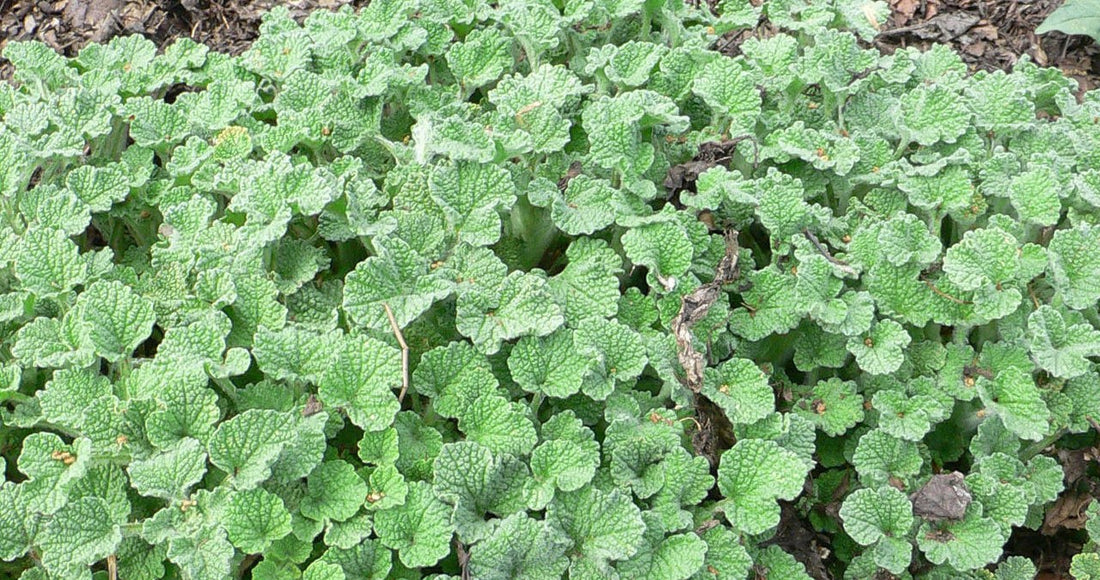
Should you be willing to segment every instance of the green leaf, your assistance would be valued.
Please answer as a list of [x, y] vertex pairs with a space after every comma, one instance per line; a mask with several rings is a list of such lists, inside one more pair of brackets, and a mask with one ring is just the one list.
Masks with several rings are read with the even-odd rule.
[[498, 382], [486, 357], [476, 351], [470, 343], [457, 341], [430, 350], [423, 355], [412, 376], [412, 383], [419, 393], [432, 398], [435, 410], [444, 417], [457, 418], [463, 415], [468, 407], [478, 398], [495, 394], [498, 389]]
[[363, 336], [350, 336], [344, 338], [333, 358], [333, 362], [324, 373], [318, 385], [318, 394], [326, 406], [343, 408], [352, 422], [367, 431], [379, 431], [391, 425], [400, 405], [392, 390], [402, 384], [400, 351], [376, 339]]
[[36, 539], [42, 550], [42, 562], [52, 573], [65, 574], [95, 563], [111, 555], [122, 541], [120, 522], [115, 521], [105, 500], [94, 497], [85, 497], [69, 503], [56, 513], [53, 518]]
[[815, 219], [811, 206], [805, 202], [805, 189], [801, 180], [780, 172], [774, 168], [769, 168], [764, 178], [756, 180], [756, 193], [758, 197], [756, 212], [761, 224], [777, 239], [786, 239], [797, 234], [814, 223]]
[[473, 546], [470, 551], [469, 569], [471, 576], [488, 580], [506, 580], [514, 578], [528, 578], [532, 580], [556, 580], [562, 577], [570, 562], [564, 553], [569, 541], [544, 520], [531, 519], [525, 512], [519, 512], [504, 519], [499, 526], [489, 538]]
[[657, 64], [664, 52], [665, 46], [647, 42], [629, 41], [618, 46], [610, 58], [604, 71], [608, 79], [617, 85], [628, 87], [635, 87], [643, 85], [649, 80], [651, 71]]
[[595, 164], [606, 169], [616, 170], [626, 175], [640, 175], [654, 163], [655, 149], [652, 143], [641, 141], [638, 125], [646, 111], [640, 106], [624, 100], [601, 96], [597, 100], [587, 100], [582, 116], [582, 123], [585, 128], [599, 128], [598, 131], [588, 131], [590, 145], [588, 158]]
[[320, 464], [308, 475], [306, 496], [301, 499], [300, 511], [303, 516], [319, 521], [326, 519], [337, 521], [343, 521], [355, 515], [363, 505], [368, 491], [366, 482], [356, 473], [352, 465], [342, 460], [331, 460]]
[[219, 528], [209, 528], [198, 537], [183, 536], [171, 539], [168, 544], [167, 557], [175, 564], [179, 566], [185, 578], [203, 579], [208, 578], [223, 578], [231, 573], [231, 559], [235, 552], [224, 531]]
[[926, 224], [913, 214], [899, 213], [881, 225], [881, 229], [878, 234], [879, 250], [883, 258], [894, 265], [901, 266], [911, 262], [924, 267], [936, 260], [939, 256], [942, 249], [941, 241], [930, 233]]
[[930, 86], [919, 86], [903, 94], [898, 105], [897, 120], [903, 132], [909, 140], [924, 146], [934, 145], [939, 142], [954, 143], [965, 131], [971, 120], [971, 113], [964, 108], [956, 105], [960, 97], [948, 87], [938, 84]]
[[287, 414], [272, 410], [249, 409], [221, 423], [213, 434], [208, 445], [211, 463], [227, 473], [233, 486], [240, 490], [252, 489], [271, 476], [271, 467], [285, 446], [293, 440], [294, 434], [292, 429], [293, 421]]
[[459, 162], [452, 165], [439, 166], [431, 175], [430, 190], [432, 197], [442, 209], [451, 228], [459, 240], [475, 246], [483, 246], [495, 243], [500, 239], [501, 219], [498, 211], [511, 209], [516, 197], [516, 190], [510, 174], [503, 167], [481, 163]]
[[417, 414], [410, 412], [400, 412], [395, 421], [395, 426], [398, 436], [398, 457], [396, 463], [397, 468], [409, 479], [431, 479], [433, 475], [434, 463], [442, 448], [442, 436], [436, 429], [429, 427], [422, 422]]
[[1050, 430], [1049, 420], [1050, 413], [1031, 374], [1015, 367], [1008, 367], [998, 372], [992, 380], [983, 377], [979, 378], [977, 386], [982, 401], [988, 409], [999, 416], [1007, 428], [1022, 439], [1038, 441]]
[[562, 192], [557, 187], [543, 191], [532, 188], [527, 195], [533, 204], [543, 207], [549, 206], [551, 219], [556, 226], [566, 234], [575, 236], [592, 234], [609, 226], [614, 222], [620, 209], [627, 207], [627, 203], [622, 192], [611, 185], [610, 181], [581, 174], [571, 180]]
[[120, 577], [130, 578], [134, 580], [157, 580], [163, 577], [165, 573], [164, 564], [168, 547], [163, 544], [152, 546], [141, 539], [136, 537], [125, 537], [117, 552]]
[[780, 513], [777, 499], [791, 500], [801, 493], [803, 482], [809, 467], [796, 455], [772, 441], [757, 439], [742, 439], [722, 455], [718, 471], [717, 485], [728, 502], [723, 508], [726, 518], [736, 530], [749, 534], [758, 534], [764, 532], [778, 524]]
[[412, 130], [412, 136], [417, 145], [418, 161], [426, 163], [432, 153], [442, 155], [457, 161], [470, 161], [480, 163], [487, 163], [493, 160], [495, 153], [495, 144], [491, 136], [483, 125], [453, 117], [440, 118], [434, 115], [426, 115], [419, 118]]
[[[884, 541], [900, 540], [903, 545], [914, 522], [911, 503], [904, 493], [892, 487], [883, 487], [875, 489], [866, 488], [855, 491], [845, 499], [839, 513], [844, 525], [845, 530], [859, 545], [868, 546]], [[903, 558], [887, 561], [878, 557], [879, 550], [876, 549], [876, 563], [896, 574], [901, 574], [909, 565], [910, 551], [905, 551]]]
[[1019, 82], [1019, 75], [1010, 75], [1000, 71], [989, 74], [981, 73], [973, 77], [971, 85], [967, 89], [968, 104], [975, 114], [975, 126], [986, 131], [991, 131], [998, 135], [1020, 131], [1030, 126], [1035, 120], [1035, 104], [1029, 97], [1024, 83]]
[[77, 304], [89, 329], [89, 336], [97, 354], [110, 362], [115, 362], [130, 355], [150, 334], [156, 318], [152, 304], [128, 287], [117, 281], [99, 281], [92, 284], [78, 299]]
[[798, 414], [808, 419], [816, 425], [826, 434], [833, 437], [842, 435], [861, 421], [864, 415], [864, 404], [863, 397], [857, 393], [854, 381], [843, 381], [835, 377], [817, 383], [809, 394], [799, 401], [793, 410]]
[[25, 438], [17, 462], [20, 471], [27, 476], [28, 480], [22, 484], [28, 488], [27, 500], [38, 512], [53, 513], [63, 505], [65, 500], [64, 491], [67, 486], [85, 476], [92, 459], [91, 442], [85, 438], [77, 438], [71, 445], [67, 444], [56, 434], [47, 432], [34, 432]]
[[753, 423], [767, 416], [775, 410], [774, 393], [764, 372], [749, 359], [735, 358], [723, 362], [717, 367], [705, 368], [704, 376], [703, 394], [720, 406], [733, 425]]
[[455, 528], [450, 521], [451, 509], [436, 496], [431, 486], [424, 482], [412, 482], [409, 487], [404, 504], [377, 512], [374, 523], [374, 529], [383, 545], [396, 550], [402, 563], [411, 568], [433, 566], [450, 552], [450, 541]]
[[714, 485], [714, 479], [710, 473], [710, 465], [705, 457], [695, 456], [683, 448], [674, 450], [663, 458], [661, 463], [664, 473], [664, 484], [651, 499], [652, 511], [661, 517], [663, 526], [670, 530], [686, 529], [692, 525], [691, 514], [686, 510], [702, 501]]
[[262, 326], [256, 331], [252, 352], [261, 370], [270, 377], [277, 380], [286, 380], [316, 382], [330, 365], [331, 358], [338, 345], [340, 336], [333, 332], [319, 333], [295, 324], [290, 324], [276, 330], [272, 330]]
[[944, 270], [952, 282], [964, 290], [973, 290], [985, 285], [999, 285], [1014, 281], [1019, 272], [1019, 249], [1015, 238], [1009, 233], [997, 228], [988, 228], [966, 232], [961, 241], [947, 250], [944, 259]]
[[508, 366], [512, 379], [527, 392], [544, 394], [551, 397], [564, 398], [577, 393], [580, 389], [584, 378], [592, 365], [592, 360], [578, 352], [575, 345], [574, 332], [566, 329], [559, 329], [545, 337], [524, 337], [519, 340], [508, 355]]
[[339, 565], [321, 560], [314, 560], [302, 574], [302, 580], [346, 580], [346, 576], [343, 569]]
[[432, 304], [450, 295], [452, 291], [452, 284], [438, 275], [433, 275], [429, 267], [430, 261], [420, 256], [407, 244], [400, 239], [389, 238], [376, 256], [372, 256], [361, 262], [345, 278], [343, 307], [353, 320], [359, 324], [375, 330], [389, 329], [389, 324], [383, 305], [389, 305], [399, 327], [403, 328], [430, 308]]
[[923, 462], [916, 443], [897, 438], [879, 429], [868, 431], [860, 437], [851, 461], [863, 483], [869, 486], [880, 486], [888, 483], [893, 479], [904, 482], [909, 480], [920, 473]]
[[548, 290], [545, 279], [535, 274], [514, 271], [504, 279], [495, 293], [474, 292], [461, 295], [457, 301], [456, 326], [461, 334], [470, 338], [478, 349], [486, 354], [494, 354], [499, 351], [503, 341], [528, 336], [547, 336], [565, 322], [561, 309], [553, 300]]
[[905, 360], [903, 349], [908, 346], [911, 341], [911, 337], [899, 323], [891, 319], [887, 319], [878, 321], [865, 336], [853, 336], [848, 339], [847, 348], [855, 357], [857, 363], [864, 372], [877, 375], [888, 374], [897, 370]]
[[123, 107], [125, 115], [131, 119], [129, 135], [139, 147], [166, 148], [185, 139], [188, 134], [188, 121], [182, 108], [145, 96], [128, 99]]
[[205, 384], [204, 377], [199, 370], [192, 368], [178, 380], [166, 381], [154, 398], [163, 406], [149, 413], [144, 422], [145, 435], [154, 446], [161, 448], [167, 448], [184, 439], [193, 438], [204, 444], [208, 443], [221, 414], [217, 405], [218, 399], [217, 393]]
[[714, 110], [728, 120], [731, 134], [752, 129], [752, 122], [760, 113], [761, 98], [754, 79], [741, 63], [734, 59], [724, 58], [714, 58], [704, 67], [693, 83], [693, 92], [700, 97]]
[[558, 494], [547, 509], [546, 520], [556, 530], [560, 530], [572, 543], [570, 553], [575, 554], [573, 566], [578, 566], [578, 560], [584, 560], [586, 564], [600, 568], [612, 561], [629, 558], [636, 553], [642, 540], [645, 527], [639, 510], [628, 497], [617, 491], [605, 493], [589, 485], [577, 491]]
[[664, 458], [681, 448], [680, 436], [682, 428], [675, 420], [675, 415], [667, 410], [654, 410], [644, 414], [633, 408], [621, 409], [621, 416], [613, 418], [611, 409], [605, 413], [610, 421], [603, 443], [604, 456], [609, 459], [610, 474], [613, 481], [623, 488], [627, 488], [640, 498], [648, 498], [657, 492], [664, 484]]
[[515, 73], [510, 75], [506, 74], [489, 93], [488, 98], [499, 110], [509, 115], [514, 115], [535, 102], [541, 102], [545, 106], [561, 109], [579, 103], [579, 97], [592, 91], [592, 87], [586, 85], [569, 69], [561, 65], [543, 64], [526, 75]]
[[3, 51], [3, 56], [11, 62], [15, 70], [13, 78], [23, 84], [34, 86], [42, 85], [51, 90], [74, 83], [78, 76], [76, 69], [69, 66], [67, 59], [46, 44], [40, 41], [18, 41], [7, 44]]
[[583, 425], [573, 412], [568, 410], [554, 416], [542, 425], [543, 442], [531, 453], [530, 464], [533, 479], [526, 484], [525, 491], [528, 507], [544, 508], [556, 491], [576, 491], [592, 481], [600, 461], [599, 453], [600, 445], [595, 441], [593, 432]]
[[273, 542], [291, 533], [291, 517], [280, 498], [265, 489], [257, 488], [236, 493], [231, 496], [226, 511], [225, 526], [229, 540], [245, 554], [263, 553]]
[[1100, 553], [1081, 553], [1074, 556], [1071, 562], [1070, 572], [1075, 580], [1095, 580], [1100, 578]]
[[69, 173], [65, 181], [67, 189], [88, 206], [91, 212], [95, 213], [108, 211], [114, 203], [122, 202], [130, 192], [126, 174], [115, 166], [95, 167], [88, 165], [84, 165]]
[[790, 554], [786, 552], [778, 545], [770, 545], [762, 550], [756, 551], [754, 555], [755, 566], [769, 571], [769, 574], [786, 579], [797, 580], [810, 580], [810, 576], [806, 572], [805, 566]]
[[730, 320], [730, 330], [749, 340], [760, 340], [773, 333], [784, 334], [797, 326], [803, 315], [799, 304], [795, 282], [791, 277], [774, 267], [753, 272], [745, 277], [753, 286], [741, 295], [744, 305], [733, 311]]
[[[435, 460], [433, 468], [435, 493], [446, 503], [454, 506], [454, 523], [460, 539], [467, 544], [487, 538], [496, 524], [493, 516], [504, 517], [524, 509], [522, 493], [524, 482], [529, 476], [525, 465], [508, 455], [494, 456], [490, 450], [478, 443], [469, 440], [444, 445]], [[485, 518], [492, 518], [494, 522], [487, 522]]]
[[775, 149], [767, 148], [765, 155], [784, 162], [792, 158], [800, 159], [809, 163], [817, 170], [828, 170], [839, 175], [847, 175], [859, 160], [859, 149], [851, 139], [805, 126], [804, 122], [800, 120], [792, 125], [770, 135], [767, 143]]
[[[840, 93], [852, 90], [849, 86], [854, 75], [862, 72], [875, 65], [875, 52], [861, 49], [857, 37], [850, 32], [829, 29], [819, 30], [833, 17], [830, 11], [816, 10], [809, 8], [799, 15], [800, 24], [790, 23], [791, 28], [813, 30], [815, 36], [814, 43], [805, 49], [802, 58], [796, 60], [792, 69], [804, 82], [824, 85], [828, 90]], [[780, 11], [769, 9], [769, 15], [781, 21], [787, 16]], [[874, 18], [866, 12], [860, 11], [859, 18], [865, 21]], [[873, 5], [867, 5], [866, 10], [870, 10]]]
[[393, 464], [387, 464], [375, 468], [370, 474], [368, 484], [369, 490], [366, 499], [366, 511], [374, 511], [385, 510], [404, 503], [408, 490], [408, 485], [403, 476]]
[[720, 578], [741, 578], [747, 575], [753, 564], [752, 558], [740, 541], [740, 536], [721, 524], [705, 532], [702, 536], [707, 545], [707, 550], [704, 561], [704, 568], [707, 572]]
[[1048, 268], [1053, 284], [1070, 308], [1085, 309], [1100, 299], [1100, 226], [1089, 227], [1082, 225], [1074, 228], [1055, 231], [1048, 245], [1049, 264]]
[[574, 336], [574, 342], [578, 353], [592, 362], [582, 388], [586, 395], [598, 400], [603, 400], [610, 394], [616, 384], [632, 381], [642, 374], [647, 364], [647, 359], [645, 346], [640, 335], [627, 326], [615, 321], [606, 321], [596, 318], [589, 318], [579, 324]]
[[57, 424], [78, 429], [83, 422], [83, 412], [95, 399], [113, 394], [112, 385], [108, 378], [86, 369], [62, 369], [54, 372], [53, 376], [46, 384], [46, 388], [36, 394], [44, 419]]
[[6, 480], [0, 487], [0, 559], [7, 561], [13, 560], [23, 555], [30, 549], [35, 533], [35, 519], [24, 495], [29, 491], [27, 486], [21, 486]]
[[1044, 304], [1028, 315], [1027, 336], [1032, 357], [1038, 366], [1056, 377], [1069, 379], [1081, 376], [1090, 371], [1092, 364], [1088, 357], [1100, 356], [1100, 332], [1087, 323], [1073, 324], [1067, 323], [1062, 314], [1049, 305]]
[[683, 226], [674, 221], [659, 221], [633, 227], [622, 235], [622, 245], [628, 259], [634, 264], [648, 268], [654, 279], [667, 289], [675, 288], [680, 278], [684, 276], [691, 264], [693, 249], [690, 239]]
[[59, 229], [69, 236], [74, 236], [84, 232], [91, 220], [91, 208], [72, 191], [44, 185], [40, 185], [23, 194], [20, 199], [21, 211], [28, 220], [30, 229]]
[[64, 232], [56, 229], [31, 228], [21, 236], [15, 258], [15, 275], [19, 279], [22, 288], [42, 298], [55, 296], [65, 292], [84, 282], [86, 274], [86, 262], [82, 259], [76, 244], [72, 242]]
[[528, 455], [538, 440], [535, 428], [527, 414], [527, 407], [518, 402], [511, 402], [503, 397], [483, 397], [474, 401], [459, 418], [459, 429], [466, 434], [468, 440], [482, 444], [495, 454]]
[[997, 580], [1033, 580], [1038, 572], [1034, 563], [1030, 560], [1022, 556], [1010, 556], [998, 564], [995, 576]]
[[659, 522], [651, 512], [642, 517], [648, 524], [644, 542], [637, 553], [629, 560], [618, 565], [616, 569], [627, 577], [650, 578], [666, 578], [672, 580], [686, 580], [702, 569], [708, 544], [693, 532], [666, 535]]
[[387, 579], [393, 565], [391, 552], [372, 540], [367, 540], [349, 549], [333, 548], [328, 549], [322, 557], [322, 561], [339, 565], [343, 570], [346, 578], [360, 578], [374, 580], [382, 580]]
[[199, 442], [191, 438], [184, 438], [168, 449], [144, 459], [134, 460], [127, 468], [131, 483], [135, 490], [142, 495], [170, 500], [187, 498], [191, 487], [199, 482], [206, 472], [206, 451]]
[[602, 241], [592, 238], [581, 238], [572, 242], [566, 250], [568, 264], [561, 272], [549, 280], [549, 290], [557, 302], [562, 305], [567, 323], [572, 326], [587, 318], [600, 317], [606, 318], [616, 315], [620, 281], [618, 275], [622, 273], [622, 257]]
[[1011, 202], [1022, 222], [1042, 226], [1054, 226], [1058, 221], [1061, 214], [1061, 202], [1058, 193], [1060, 186], [1052, 169], [1048, 167], [1038, 167], [1012, 178], [1009, 193]]
[[1053, 31], [1058, 31], [1067, 34], [1087, 35], [1100, 41], [1100, 3], [1095, 0], [1069, 0], [1049, 15], [1039, 26], [1036, 30], [1036, 34], [1043, 34]]
[[962, 212], [971, 205], [974, 194], [970, 176], [966, 167], [957, 165], [951, 165], [932, 175], [925, 175], [921, 173], [906, 173], [899, 178], [898, 187], [907, 194], [910, 201], [916, 207], [927, 210], [938, 210], [946, 212]]
[[927, 523], [923, 524], [917, 533], [917, 545], [931, 562], [938, 565], [947, 563], [957, 570], [962, 571], [977, 569], [997, 560], [1001, 555], [1004, 539], [1001, 535], [1000, 529], [992, 519], [981, 516], [981, 504], [972, 503], [963, 519], [937, 526]]
[[469, 91], [490, 83], [495, 80], [512, 67], [513, 61], [510, 51], [512, 42], [496, 29], [479, 29], [472, 30], [461, 43], [452, 44], [446, 54], [447, 64], [458, 81]]
[[920, 394], [911, 394], [898, 390], [889, 389], [876, 392], [872, 399], [872, 405], [879, 413], [879, 428], [896, 437], [911, 441], [919, 441], [932, 429], [933, 425], [944, 419], [948, 412], [931, 396]]
[[532, 64], [537, 63], [542, 52], [547, 52], [559, 46], [559, 34], [561, 29], [567, 22], [561, 15], [557, 6], [542, 1], [532, 3], [510, 4], [501, 5], [501, 13], [500, 19], [512, 32], [521, 45], [527, 58]]

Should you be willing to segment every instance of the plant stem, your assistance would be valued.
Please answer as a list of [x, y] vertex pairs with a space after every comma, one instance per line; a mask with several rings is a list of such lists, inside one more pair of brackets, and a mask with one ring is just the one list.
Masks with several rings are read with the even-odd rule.
[[1065, 429], [1059, 429], [1042, 439], [1025, 448], [1020, 454], [1020, 459], [1025, 462], [1042, 452], [1046, 448], [1060, 439], [1065, 433]]

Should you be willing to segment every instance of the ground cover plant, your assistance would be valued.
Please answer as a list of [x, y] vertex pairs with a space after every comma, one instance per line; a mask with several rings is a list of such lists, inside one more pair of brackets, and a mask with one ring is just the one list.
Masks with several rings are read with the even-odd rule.
[[[1087, 510], [1072, 571], [1079, 580], [1100, 577], [1099, 528], [1094, 464], [1065, 459], [1096, 445], [1100, 400], [1100, 95], [1075, 96], [1076, 82], [1022, 59], [1013, 72], [971, 74], [946, 47], [884, 55], [865, 47], [886, 10], [883, 3], [726, 0], [714, 14], [673, 0], [607, 2], [379, 0], [361, 11], [315, 12], [299, 25], [281, 8], [268, 13], [256, 44], [235, 58], [182, 39], [162, 52], [140, 37], [120, 37], [66, 59], [39, 43], [9, 43], [2, 55], [15, 66], [14, 85], [0, 85], [0, 401], [0, 440], [6, 479], [0, 490], [0, 558], [11, 577], [140, 579], [579, 578], [1033, 578], [1035, 563], [1003, 552], [1014, 530], [1041, 528], [1068, 505]], [[782, 32], [746, 40], [734, 59], [711, 50], [717, 38], [763, 19]]]

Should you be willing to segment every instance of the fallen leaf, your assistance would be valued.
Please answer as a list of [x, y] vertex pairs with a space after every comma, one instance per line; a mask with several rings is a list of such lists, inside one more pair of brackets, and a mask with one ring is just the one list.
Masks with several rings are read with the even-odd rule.
[[920, 0], [891, 0], [891, 7], [895, 15], [895, 22], [897, 26], [902, 26], [907, 25], [914, 16], [920, 5]]
[[1061, 495], [1048, 509], [1045, 515], [1041, 531], [1046, 535], [1054, 535], [1061, 529], [1069, 529], [1076, 530], [1084, 528], [1086, 518], [1083, 514], [1093, 498], [1087, 493], [1078, 493], [1074, 492]]
[[963, 474], [956, 472], [933, 475], [930, 480], [910, 496], [913, 506], [914, 514], [928, 521], [953, 520], [962, 519], [972, 499], [971, 495], [965, 484]]

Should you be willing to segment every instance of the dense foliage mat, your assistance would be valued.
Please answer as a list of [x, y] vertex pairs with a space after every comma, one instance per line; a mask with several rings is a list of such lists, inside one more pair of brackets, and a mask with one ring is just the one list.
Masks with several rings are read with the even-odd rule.
[[[1001, 554], [1015, 527], [1038, 528], [1059, 495], [1088, 492], [1090, 472], [1064, 470], [1056, 452], [1095, 446], [1100, 404], [1100, 93], [1075, 99], [1076, 83], [1023, 59], [1012, 74], [968, 74], [958, 56], [944, 48], [885, 55], [862, 48], [886, 12], [885, 3], [770, 1], [763, 13], [746, 1], [726, 0], [716, 16], [671, 0], [574, 1], [376, 0], [360, 12], [315, 12], [300, 25], [279, 8], [267, 15], [254, 47], [234, 58], [182, 39], [160, 54], [142, 37], [118, 38], [65, 59], [39, 43], [9, 43], [16, 84], [0, 86], [0, 422], [6, 481], [0, 489], [0, 554], [11, 577], [159, 579], [630, 578], [1032, 578], [1035, 564]], [[753, 27], [763, 17], [786, 33], [744, 41], [735, 59], [708, 48], [728, 31]], [[1078, 579], [1100, 577], [1100, 556], [1089, 543], [1073, 563]], [[1079, 541], [1100, 540], [1096, 507]], [[804, 543], [772, 536], [798, 528]]]

